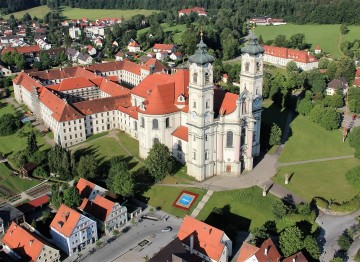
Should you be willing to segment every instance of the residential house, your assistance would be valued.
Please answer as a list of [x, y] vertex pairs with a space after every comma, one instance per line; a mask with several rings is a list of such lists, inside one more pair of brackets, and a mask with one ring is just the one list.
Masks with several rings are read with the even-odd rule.
[[79, 52], [77, 56], [77, 62], [82, 65], [91, 64], [93, 62], [93, 58], [89, 55], [85, 54], [83, 54]]
[[2, 219], [3, 223], [3, 232], [5, 232], [8, 228], [12, 222], [14, 222], [18, 224], [25, 222], [25, 218], [24, 213], [19, 210], [8, 203], [7, 202], [4, 206], [0, 207], [0, 218]]
[[0, 65], [0, 76], [2, 77], [9, 76], [13, 73], [12, 72], [9, 68], [3, 67], [5, 66]]
[[207, 261], [222, 262], [227, 262], [229, 257], [232, 255], [232, 242], [227, 235], [223, 231], [216, 228], [194, 218], [190, 216], [186, 216], [183, 221], [179, 230], [177, 236], [184, 246], [187, 251], [191, 254], [198, 256], [198, 257]]
[[308, 261], [304, 254], [301, 251], [284, 259], [282, 262], [308, 262]]
[[327, 87], [326, 88], [326, 95], [331, 95], [331, 96], [339, 92], [342, 94], [346, 94], [348, 92], [348, 88], [349, 88], [347, 80], [343, 77], [335, 79], [334, 79], [328, 83]]
[[91, 56], [96, 55], [97, 51], [96, 50], [93, 46], [89, 45], [87, 46], [86, 47], [87, 51]]
[[124, 59], [124, 53], [122, 52], [118, 52], [115, 56], [115, 60], [118, 61], [123, 61]]
[[302, 51], [281, 47], [262, 45], [265, 50], [264, 57], [264, 61], [276, 66], [281, 66], [285, 67], [289, 61], [294, 61], [298, 67], [305, 71], [312, 70], [310, 69], [318, 68], [318, 61], [313, 55], [306, 51]]
[[137, 52], [141, 51], [140, 45], [134, 40], [133, 40], [128, 44], [127, 48], [129, 52]]
[[12, 31], [10, 35], [6, 35], [4, 31], [4, 36], [1, 36], [0, 39], [0, 43], [3, 45], [10, 44], [11, 42], [18, 41], [24, 41], [24, 36], [14, 35], [12, 35]]
[[69, 34], [70, 38], [74, 39], [78, 39], [80, 37], [81, 33], [81, 29], [78, 27], [70, 27], [69, 30]]
[[249, 19], [249, 23], [251, 24], [258, 25], [283, 25], [288, 24], [283, 20], [285, 19], [273, 18], [265, 16], [260, 16], [262, 17], [253, 17]]
[[50, 225], [50, 233], [52, 237], [54, 244], [67, 254], [70, 256], [85, 248], [87, 246], [96, 242], [98, 238], [97, 231], [97, 226], [95, 221], [81, 214], [67, 206], [62, 204], [56, 214]]
[[320, 54], [322, 51], [321, 47], [319, 46], [321, 45], [317, 45], [315, 48], [314, 53], [316, 54]]
[[46, 241], [36, 234], [31, 226], [25, 223], [21, 225], [19, 225], [13, 221], [2, 240], [4, 246], [4, 250], [15, 260], [27, 261], [50, 262], [55, 262], [60, 261], [60, 251], [46, 243]]
[[175, 52], [170, 55], [170, 59], [174, 61], [179, 60], [183, 58], [183, 55], [179, 52]]
[[94, 200], [89, 200], [86, 198], [84, 198], [79, 210], [83, 211], [83, 214], [93, 219], [97, 222], [98, 229], [108, 234], [109, 234], [123, 226], [127, 221], [127, 208], [115, 202], [109, 200], [97, 194]]
[[9, 47], [5, 48], [1, 51], [1, 55], [3, 55], [8, 52], [17, 52], [23, 55], [28, 62], [33, 62], [36, 56], [35, 54], [40, 51], [40, 47], [38, 45], [35, 45], [31, 46], [13, 47]]
[[178, 16], [180, 17], [184, 15], [188, 15], [192, 13], [192, 12], [196, 13], [200, 16], [207, 16], [207, 13], [204, 8], [200, 7], [194, 7], [192, 8], [179, 10], [178, 12]]
[[79, 53], [80, 52], [72, 48], [67, 48], [66, 50], [66, 54], [68, 58], [68, 60], [75, 62], [77, 61], [77, 57]]
[[47, 50], [51, 49], [51, 44], [46, 43], [43, 39], [37, 39], [36, 42], [39, 47], [43, 50]]
[[270, 261], [275, 262], [279, 262], [281, 258], [281, 256], [277, 248], [271, 238], [268, 238], [267, 240], [263, 242], [261, 246], [259, 248], [248, 243], [244, 242], [243, 243], [239, 251], [239, 255], [237, 261], [238, 262], [265, 262]]
[[83, 178], [80, 178], [76, 186], [82, 198], [86, 198], [89, 200], [94, 200], [97, 195], [104, 196], [106, 195], [107, 191], [107, 189], [101, 187]]
[[195, 257], [192, 257], [188, 251], [187, 253], [187, 251], [182, 243], [179, 239], [178, 237], [175, 237], [169, 244], [164, 247], [160, 249], [160, 251], [153, 256], [148, 262], [188, 262], [195, 261], [199, 260]]
[[176, 46], [173, 44], [155, 44], [153, 48], [153, 52], [155, 53], [159, 53], [164, 51], [168, 53], [169, 55], [174, 52], [176, 51]]
[[103, 42], [101, 38], [95, 38], [97, 39], [93, 39], [92, 41], [95, 45], [96, 46], [101, 48], [103, 46]]

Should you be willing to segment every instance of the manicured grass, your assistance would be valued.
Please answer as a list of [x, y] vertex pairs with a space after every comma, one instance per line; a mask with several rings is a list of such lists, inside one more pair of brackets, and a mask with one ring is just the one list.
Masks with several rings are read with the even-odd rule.
[[9, 104], [2, 101], [4, 100], [0, 100], [0, 116], [4, 115], [5, 114], [14, 114], [16, 113], [12, 106]]
[[201, 211], [197, 218], [205, 221], [212, 212], [214, 208], [221, 208], [226, 205], [230, 205], [230, 212], [238, 217], [238, 221], [233, 221], [234, 225], [241, 227], [243, 225], [237, 225], [243, 221], [250, 221], [250, 229], [261, 226], [265, 221], [275, 219], [272, 213], [272, 204], [277, 198], [269, 193], [266, 197], [262, 197], [262, 189], [256, 187], [248, 188], [248, 189], [226, 191], [220, 192], [214, 192], [207, 203]]
[[117, 135], [119, 138], [124, 147], [134, 156], [140, 158], [139, 153], [139, 142], [126, 133], [122, 131], [120, 131]]
[[283, 109], [269, 99], [263, 101], [262, 121], [271, 125], [275, 123], [283, 130], [285, 127], [288, 115], [288, 111], [285, 109]]
[[303, 25], [288, 24], [281, 26], [257, 26], [255, 30], [257, 37], [261, 35], [264, 41], [274, 39], [277, 35], [281, 34], [287, 36], [288, 40], [291, 35], [298, 33], [303, 33], [308, 43], [312, 44], [311, 48], [312, 50], [319, 44], [324, 52], [331, 53], [334, 57], [338, 57], [343, 56], [339, 48], [340, 44], [343, 39], [349, 40], [351, 41], [359, 37], [360, 33], [360, 26], [349, 26], [349, 33], [343, 37], [341, 36], [340, 31], [340, 25], [336, 24], [330, 25], [309, 24]]
[[[76, 150], [82, 149], [88, 151], [96, 156], [101, 163], [110, 159], [115, 156], [120, 156], [129, 157], [129, 156], [126, 152], [118, 143], [114, 138], [109, 137], [105, 137], [100, 139], [84, 143], [80, 146], [76, 148], [75, 146]], [[132, 156], [129, 162], [131, 169], [135, 170], [142, 166], [142, 164], [133, 159]]]
[[132, 10], [104, 9], [84, 9], [78, 8], [64, 7], [62, 14], [64, 16], [70, 19], [77, 19], [85, 17], [91, 20], [94, 20], [104, 18], [120, 18], [129, 19], [134, 16], [140, 14], [147, 16], [148, 16], [159, 11], [154, 10], [136, 9]]
[[291, 124], [291, 135], [286, 143], [283, 151], [279, 159], [280, 162], [291, 162], [324, 158], [348, 155], [352, 155], [354, 153], [353, 149], [349, 145], [347, 140], [344, 144], [342, 141], [342, 134], [340, 130], [327, 131], [319, 125], [300, 115], [295, 118]]
[[4, 163], [0, 163], [0, 172], [2, 179], [0, 182], [0, 186], [1, 185], [5, 186], [16, 193], [19, 193], [24, 191], [40, 183], [40, 181], [36, 180], [31, 180], [19, 178], [11, 175], [13, 173], [7, 167]]
[[[186, 26], [185, 24], [181, 24], [173, 26], [169, 26], [169, 24], [167, 23], [162, 23], [161, 25], [165, 33], [166, 32], [171, 32], [173, 36], [174, 43], [179, 44], [183, 43], [182, 42], [181, 39], [182, 33], [186, 30]], [[144, 28], [137, 31], [137, 36], [145, 32], [149, 32], [150, 28], [148, 27], [146, 28]], [[174, 32], [177, 31], [181, 31], [177, 33]]]
[[[314, 196], [323, 197], [327, 199], [335, 199], [336, 202], [341, 202], [350, 199], [357, 194], [356, 190], [348, 183], [345, 177], [345, 173], [352, 168], [360, 164], [360, 160], [354, 159], [345, 159], [330, 161], [297, 165], [288, 166], [279, 168], [277, 175], [273, 177], [273, 181], [288, 189], [295, 194], [310, 202]], [[290, 175], [293, 174], [288, 185], [283, 184], [286, 172]]]
[[[156, 208], [160, 207], [159, 208], [164, 211], [181, 218], [188, 214], [191, 214], [192, 211], [197, 205], [199, 203], [206, 192], [205, 190], [194, 188], [171, 187], [161, 186], [156, 186], [156, 185], [143, 194], [143, 198], [144, 197], [148, 199], [148, 204]], [[189, 211], [183, 210], [173, 206], [173, 204], [179, 195], [182, 190], [186, 190], [195, 193], [199, 195], [195, 202], [191, 207]]]
[[[62, 15], [68, 19], [77, 19], [85, 17], [89, 19], [94, 20], [104, 18], [113, 18], [111, 17], [128, 19], [138, 14], [142, 14], [148, 16], [155, 12], [159, 12], [155, 10], [136, 9], [134, 10], [100, 9], [90, 9], [72, 8], [67, 6], [62, 8]], [[46, 13], [50, 12], [50, 9], [46, 6], [41, 6], [13, 13], [16, 18], [22, 18], [25, 13], [29, 13], [32, 17], [35, 16], [39, 18], [43, 18]], [[11, 15], [7, 15], [3, 17], [6, 19]]]

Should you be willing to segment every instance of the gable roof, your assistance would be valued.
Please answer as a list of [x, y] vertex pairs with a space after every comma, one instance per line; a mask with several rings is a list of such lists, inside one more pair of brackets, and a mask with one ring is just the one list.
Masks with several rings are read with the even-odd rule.
[[171, 135], [185, 141], [188, 141], [188, 127], [183, 126], [179, 126], [178, 128], [173, 131]]
[[154, 49], [158, 49], [163, 50], [170, 51], [176, 46], [173, 44], [155, 44], [153, 48]]
[[[96, 83], [102, 91], [110, 95], [111, 96], [115, 96], [126, 95], [130, 93], [130, 90], [118, 84], [111, 81], [110, 80], [112, 79], [107, 79], [101, 78], [103, 79], [97, 80], [100, 82]], [[92, 80], [91, 80], [91, 81], [95, 82]], [[107, 78], [109, 78], [108, 76]]]
[[84, 115], [90, 115], [109, 111], [116, 110], [120, 107], [127, 107], [131, 106], [130, 99], [130, 95], [124, 95], [120, 96], [117, 96], [100, 98], [96, 99], [83, 101], [79, 102], [73, 104], [74, 109], [75, 108]]
[[348, 84], [345, 78], [343, 77], [335, 79], [333, 79], [333, 80], [329, 82], [327, 87], [329, 88], [336, 89], [344, 89], [348, 88]]
[[13, 52], [14, 51], [19, 53], [22, 54], [37, 52], [39, 52], [41, 50], [39, 46], [37, 45], [32, 45], [32, 46], [14, 47], [7, 47], [3, 49], [1, 53], [2, 55], [9, 52]]
[[283, 262], [308, 262], [308, 261], [302, 252], [301, 251], [297, 253], [284, 259]]
[[218, 261], [225, 247], [225, 244], [221, 242], [224, 234], [224, 231], [218, 229], [209, 225], [190, 216], [186, 216], [184, 219], [177, 235], [180, 240], [188, 246], [190, 241], [190, 236], [193, 235], [194, 239], [194, 249], [200, 252], [205, 254], [212, 259]]
[[63, 79], [75, 77], [82, 77], [87, 79], [99, 77], [95, 73], [95, 75], [91, 72], [81, 67], [68, 67], [70, 68], [51, 69], [53, 70], [38, 71], [29, 73], [30, 76], [37, 78], [41, 80], [50, 80]]
[[82, 198], [88, 198], [91, 193], [91, 191], [95, 188], [95, 184], [83, 178], [80, 178], [77, 183], [76, 188], [78, 189], [79, 193]]
[[239, 255], [237, 261], [235, 262], [243, 262], [245, 261], [255, 254], [255, 253], [260, 249], [246, 242], [243, 242], [243, 243], [239, 251]]
[[55, 216], [50, 225], [50, 227], [56, 230], [62, 234], [68, 237], [71, 235], [79, 220], [81, 216], [81, 214], [69, 207], [64, 204], [62, 204], [58, 210]]
[[31, 261], [36, 261], [42, 250], [45, 244], [42, 240], [38, 238], [22, 227], [18, 225], [14, 222], [12, 222], [2, 240], [5, 245], [6, 245], [25, 260], [29, 259]]
[[22, 85], [26, 90], [30, 92], [30, 93], [34, 91], [34, 87], [36, 87], [36, 89], [39, 93], [43, 87], [40, 83], [31, 77], [27, 74], [23, 72], [21, 72], [14, 80], [13, 78], [13, 83], [17, 85]]
[[58, 91], [66, 91], [84, 88], [91, 87], [92, 87], [95, 85], [87, 79], [83, 77], [75, 77], [73, 78], [68, 78], [64, 79], [58, 84], [47, 87]]
[[96, 195], [95, 199], [92, 201], [87, 200], [89, 199], [84, 198], [83, 202], [79, 208], [80, 209], [89, 214], [97, 218], [102, 221], [106, 221], [106, 220], [111, 213], [115, 203], [99, 195]]
[[11, 221], [19, 217], [24, 215], [24, 213], [19, 210], [11, 205], [12, 204], [6, 203], [4, 206], [0, 207], [0, 218], [7, 224]]
[[267, 240], [263, 242], [259, 249], [255, 254], [256, 257], [259, 262], [266, 262], [270, 260], [274, 262], [280, 261], [281, 256], [274, 243], [271, 238], [268, 238]]
[[149, 260], [148, 262], [171, 262], [169, 261], [177, 262], [175, 261], [182, 262], [191, 261], [190, 256], [190, 255], [186, 250], [181, 242], [178, 237], [175, 237], [171, 242], [164, 247]]
[[290, 59], [294, 60], [295, 62], [308, 63], [317, 62], [317, 59], [311, 54], [309, 52], [291, 49], [280, 47], [273, 46], [263, 45], [265, 52], [264, 54], [266, 55], [283, 58]]
[[131, 41], [128, 45], [128, 46], [133, 47], [139, 47], [140, 45], [135, 41]]

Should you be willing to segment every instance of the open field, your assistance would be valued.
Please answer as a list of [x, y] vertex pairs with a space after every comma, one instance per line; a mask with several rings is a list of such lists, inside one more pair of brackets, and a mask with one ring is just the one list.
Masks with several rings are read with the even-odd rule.
[[262, 189], [255, 187], [246, 189], [218, 192], [214, 192], [205, 206], [201, 211], [197, 218], [198, 219], [205, 221], [212, 212], [214, 208], [221, 208], [226, 205], [230, 205], [230, 212], [236, 216], [238, 221], [233, 221], [234, 225], [241, 227], [246, 231], [247, 224], [250, 223], [250, 229], [261, 226], [266, 221], [275, 219], [272, 212], [272, 204], [277, 198], [269, 193], [266, 197], [262, 197]]
[[[319, 196], [328, 199], [333, 199], [337, 202], [340, 202], [348, 200], [355, 196], [358, 192], [346, 180], [345, 175], [347, 171], [360, 164], [360, 160], [354, 159], [343, 159], [339, 160], [305, 164], [282, 167], [279, 168], [277, 175], [272, 178], [274, 182], [275, 182], [286, 188], [295, 194], [310, 202], [313, 197]], [[285, 173], [287, 173], [292, 176], [288, 185], [284, 184]]]
[[309, 24], [302, 25], [288, 24], [281, 26], [257, 26], [255, 30], [257, 37], [261, 35], [264, 41], [272, 39], [281, 34], [287, 36], [288, 39], [292, 35], [297, 33], [301, 33], [305, 34], [306, 41], [312, 45], [311, 49], [314, 49], [318, 43], [325, 52], [330, 53], [335, 57], [340, 57], [342, 54], [339, 48], [341, 41], [345, 40], [349, 40], [351, 41], [357, 38], [360, 38], [360, 26], [349, 26], [349, 32], [346, 36], [341, 36], [340, 31], [340, 24], [329, 25]]
[[40, 183], [42, 181], [35, 180], [31, 180], [19, 178], [10, 174], [12, 174], [11, 170], [7, 168], [7, 167], [4, 163], [0, 163], [0, 172], [2, 180], [0, 182], [0, 186], [4, 186], [12, 191], [16, 193], [19, 193], [28, 189]]
[[300, 115], [298, 115], [291, 124], [291, 135], [288, 140], [281, 155], [280, 154], [279, 162], [290, 162], [308, 160], [326, 158], [340, 156], [351, 155], [355, 152], [349, 145], [347, 140], [344, 144], [342, 141], [342, 134], [340, 130], [327, 131], [319, 125], [314, 123], [310, 120]]
[[139, 153], [139, 141], [133, 138], [129, 135], [123, 131], [119, 131], [119, 132], [117, 135], [119, 138], [123, 146], [134, 156], [140, 158]]
[[[186, 26], [185, 24], [181, 24], [173, 26], [169, 26], [169, 24], [167, 23], [162, 23], [161, 25], [165, 33], [166, 32], [172, 32], [174, 43], [179, 44], [181, 44], [181, 39], [182, 33], [186, 30]], [[148, 27], [146, 28], [144, 28], [137, 31], [137, 36], [138, 36], [143, 33], [148, 31], [151, 29]], [[180, 32], [177, 32], [178, 31]]]
[[[142, 15], [148, 16], [157, 11], [155, 10], [136, 9], [132, 10], [122, 10], [110, 9], [112, 10], [104, 9], [90, 9], [72, 8], [67, 6], [63, 8], [62, 15], [68, 19], [77, 19], [85, 17], [89, 19], [94, 20], [100, 18], [113, 18], [111, 17], [128, 19], [135, 15], [140, 14], [144, 14]], [[22, 18], [25, 13], [29, 13], [32, 17], [35, 16], [41, 18], [47, 13], [51, 10], [46, 6], [40, 6], [33, 8], [13, 13], [16, 18]], [[8, 19], [9, 14], [3, 17]]]
[[[181, 218], [188, 214], [191, 214], [192, 211], [197, 205], [199, 203], [206, 192], [205, 190], [194, 188], [171, 187], [161, 186], [154, 186], [142, 195], [147, 199], [148, 204], [156, 208], [159, 208], [164, 211]], [[183, 210], [173, 206], [173, 204], [182, 190], [186, 190], [195, 193], [199, 195], [195, 202], [191, 207], [189, 211]]]

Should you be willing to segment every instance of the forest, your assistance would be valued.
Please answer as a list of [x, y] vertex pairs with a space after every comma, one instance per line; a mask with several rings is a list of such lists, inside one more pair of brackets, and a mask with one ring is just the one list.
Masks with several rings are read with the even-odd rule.
[[270, 16], [278, 18], [283, 18], [287, 21], [299, 24], [311, 23], [328, 24], [339, 24], [343, 23], [352, 24], [359, 24], [358, 13], [360, 9], [360, 0], [304, 0], [300, 1], [288, 0], [221, 0], [185, 0], [181, 1], [175, 0], [111, 0], [113, 1], [105, 0], [8, 0], [4, 1], [0, 1], [0, 7], [3, 13], [8, 13], [25, 9], [43, 4], [47, 4], [50, 6], [66, 6], [84, 8], [107, 9], [146, 9], [169, 10], [178, 10], [184, 8], [198, 6], [203, 6], [211, 15], [215, 15], [220, 9], [234, 10], [232, 11], [242, 18], [247, 18], [253, 16]]

